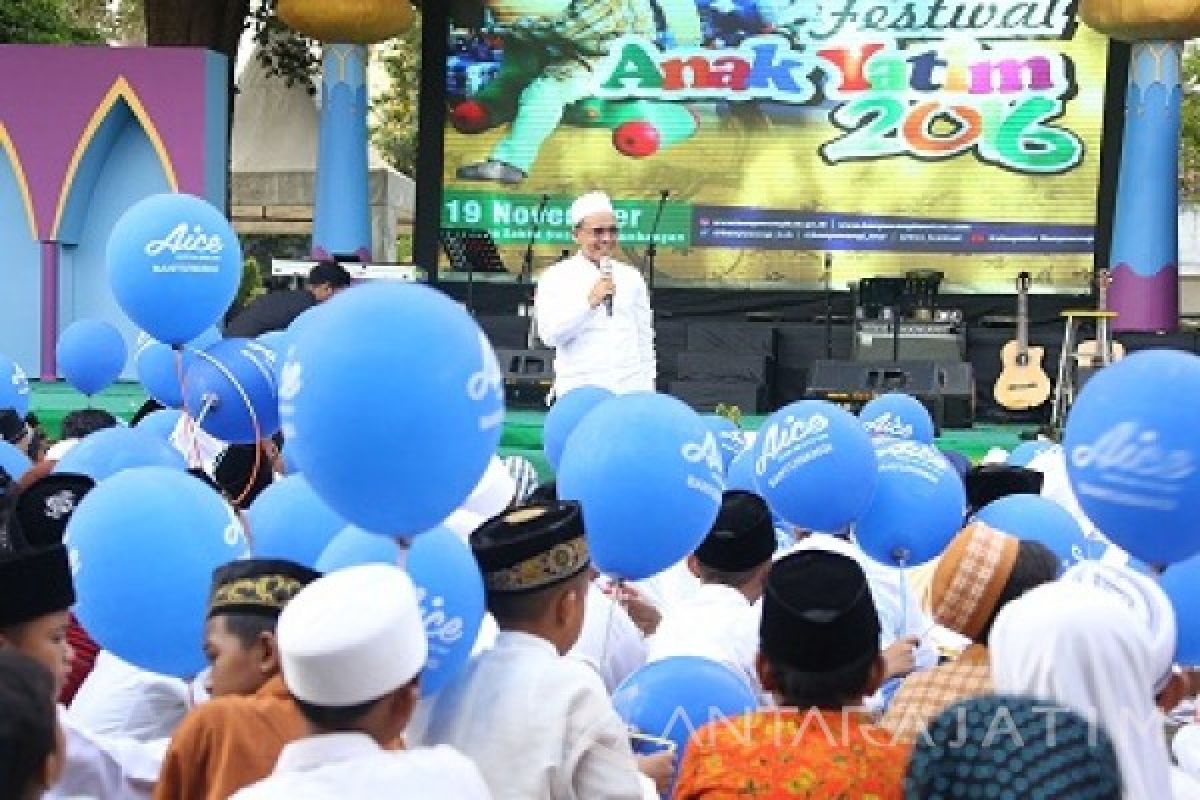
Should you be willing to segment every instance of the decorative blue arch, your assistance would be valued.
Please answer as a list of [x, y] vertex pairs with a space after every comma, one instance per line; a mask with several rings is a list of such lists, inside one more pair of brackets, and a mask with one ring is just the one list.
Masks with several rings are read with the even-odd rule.
[[[30, 375], [36, 375], [39, 361], [39, 343], [38, 339], [40, 291], [40, 245], [36, 238], [31, 216], [31, 205], [23, 171], [14, 147], [0, 145], [0, 241], [5, 245], [0, 263], [0, 318], [0, 353], [13, 359]], [[7, 136], [0, 125], [0, 137], [7, 141]]]

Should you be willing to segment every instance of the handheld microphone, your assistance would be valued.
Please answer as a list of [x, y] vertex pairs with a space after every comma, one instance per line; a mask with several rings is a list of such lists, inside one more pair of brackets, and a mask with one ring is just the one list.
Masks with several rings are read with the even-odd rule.
[[[608, 258], [604, 258], [600, 261], [599, 268], [601, 274], [605, 277], [611, 277], [612, 273], [612, 268], [611, 263]], [[613, 296], [610, 292], [603, 300], [607, 316], [611, 317], [613, 314]]]

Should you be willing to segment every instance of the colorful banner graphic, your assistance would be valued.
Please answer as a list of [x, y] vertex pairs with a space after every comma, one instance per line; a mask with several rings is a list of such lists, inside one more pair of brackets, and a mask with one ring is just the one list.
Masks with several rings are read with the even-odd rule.
[[489, 229], [509, 269], [516, 269], [536, 217], [539, 266], [572, 244], [564, 210], [580, 192], [603, 187], [618, 201], [624, 259], [641, 265], [663, 190], [671, 192], [657, 229], [659, 285], [794, 286], [819, 282], [825, 253], [834, 254], [834, 284], [916, 268], [943, 270], [948, 284], [976, 290], [1009, 290], [1017, 272], [1031, 271], [1038, 289], [1082, 289], [1092, 268], [1108, 40], [1076, 22], [1070, 0], [969, 2], [922, 0], [483, 0], [481, 28], [452, 20], [443, 226]]

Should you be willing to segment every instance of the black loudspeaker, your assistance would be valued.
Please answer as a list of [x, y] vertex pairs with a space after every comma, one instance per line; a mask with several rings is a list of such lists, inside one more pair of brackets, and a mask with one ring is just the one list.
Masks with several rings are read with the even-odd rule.
[[938, 432], [944, 427], [970, 427], [974, 419], [974, 381], [970, 363], [959, 362], [909, 361], [868, 363], [842, 361], [816, 361], [806, 391], [806, 397], [829, 400], [856, 413], [868, 402], [878, 396], [890, 392], [902, 392], [916, 397], [929, 411]]
[[553, 384], [553, 351], [548, 349], [497, 349], [496, 353], [499, 366], [503, 374], [506, 404], [513, 407], [546, 409], [545, 399]]

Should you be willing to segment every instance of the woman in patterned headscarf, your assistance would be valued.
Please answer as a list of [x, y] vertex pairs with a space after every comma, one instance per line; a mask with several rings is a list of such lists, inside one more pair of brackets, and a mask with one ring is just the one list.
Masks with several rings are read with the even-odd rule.
[[996, 800], [1117, 800], [1120, 796], [1120, 776], [1115, 752], [1106, 734], [1073, 711], [1048, 706], [1045, 701], [1019, 696], [992, 695], [973, 698], [951, 706], [937, 716], [913, 753], [905, 783], [905, 800], [952, 800], [987, 796]]

